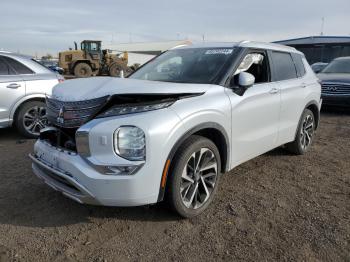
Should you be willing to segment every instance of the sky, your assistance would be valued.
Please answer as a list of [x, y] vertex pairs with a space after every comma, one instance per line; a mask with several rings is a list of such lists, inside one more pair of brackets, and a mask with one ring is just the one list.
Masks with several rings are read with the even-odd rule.
[[238, 41], [242, 40], [273, 41], [315, 35], [320, 35], [322, 28], [322, 17], [324, 17], [323, 35], [333, 35], [350, 36], [350, 0], [295, 0], [291, 1], [277, 0], [215, 0], [172, 0], [130, 0], [126, 1], [108, 0], [1, 0], [0, 31], [0, 50], [14, 51], [34, 55], [55, 54], [70, 47], [74, 47], [73, 41], [79, 42], [85, 39], [102, 40], [105, 44], [117, 43], [161, 41], [184, 39], [189, 39], [193, 41], [206, 41]]

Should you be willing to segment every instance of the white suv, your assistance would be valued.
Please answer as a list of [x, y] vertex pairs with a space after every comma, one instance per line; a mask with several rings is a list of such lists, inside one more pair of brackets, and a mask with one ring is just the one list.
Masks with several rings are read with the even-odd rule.
[[52, 125], [41, 132], [40, 139], [36, 142], [32, 159], [34, 173], [52, 187], [67, 196], [81, 203], [115, 206], [135, 206], [155, 203], [165, 199], [183, 217], [192, 217], [204, 211], [212, 201], [218, 186], [220, 175], [246, 161], [282, 145], [296, 154], [303, 154], [309, 149], [319, 122], [320, 99], [321, 89], [316, 77], [305, 59], [304, 55], [292, 48], [279, 45], [244, 41], [239, 43], [212, 43], [177, 47], [162, 54], [139, 69], [127, 79], [103, 77], [67, 81], [55, 87], [52, 96], [47, 99], [47, 116]]

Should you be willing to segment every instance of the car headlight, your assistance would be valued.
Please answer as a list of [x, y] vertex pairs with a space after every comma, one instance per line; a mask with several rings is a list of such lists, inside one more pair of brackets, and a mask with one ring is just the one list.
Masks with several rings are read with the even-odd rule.
[[134, 126], [123, 126], [119, 128], [114, 132], [114, 147], [116, 154], [124, 158], [129, 160], [136, 161], [145, 160], [146, 149], [145, 134], [142, 129]]
[[174, 101], [165, 101], [167, 102], [162, 102], [158, 103], [143, 105], [134, 105], [120, 106], [120, 105], [112, 107], [104, 112], [97, 116], [97, 118], [107, 117], [114, 116], [129, 114], [133, 113], [137, 113], [162, 109], [168, 107], [174, 103]]

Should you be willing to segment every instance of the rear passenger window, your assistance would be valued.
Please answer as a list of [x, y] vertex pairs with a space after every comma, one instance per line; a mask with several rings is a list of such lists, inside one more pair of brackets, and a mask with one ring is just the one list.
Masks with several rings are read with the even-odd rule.
[[31, 70], [27, 67], [21, 63], [13, 59], [8, 57], [4, 57], [4, 60], [15, 70], [17, 74], [33, 74], [33, 71]]
[[297, 78], [297, 74], [295, 66], [291, 56], [289, 53], [279, 52], [272, 51], [272, 59], [274, 66], [274, 73], [273, 80], [276, 81], [288, 80], [289, 79]]
[[298, 77], [301, 77], [305, 75], [306, 71], [302, 60], [302, 56], [298, 54], [293, 54], [292, 57], [297, 70], [297, 73]]
[[9, 68], [7, 64], [1, 59], [1, 56], [0, 59], [0, 75], [9, 75]]

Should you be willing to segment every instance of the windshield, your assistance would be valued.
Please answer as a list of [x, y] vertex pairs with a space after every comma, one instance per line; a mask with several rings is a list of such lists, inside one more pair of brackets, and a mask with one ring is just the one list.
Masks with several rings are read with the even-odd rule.
[[322, 73], [350, 73], [350, 59], [340, 59], [338, 60], [334, 60], [326, 67], [322, 70]]
[[187, 49], [176, 49], [168, 51], [148, 63], [129, 77], [129, 78], [146, 80], [172, 82], [189, 83], [212, 83], [212, 82], [228, 60], [233, 52], [233, 48], [191, 48]]

